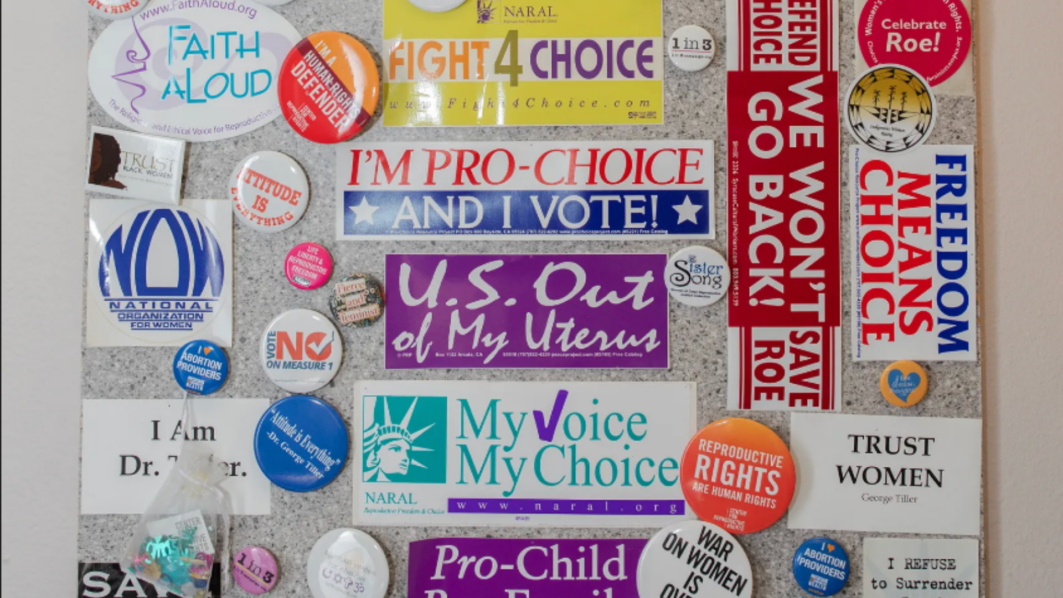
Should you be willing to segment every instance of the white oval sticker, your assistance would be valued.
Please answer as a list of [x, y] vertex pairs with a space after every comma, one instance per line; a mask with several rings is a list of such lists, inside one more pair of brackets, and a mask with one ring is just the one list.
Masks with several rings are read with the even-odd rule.
[[90, 54], [88, 75], [90, 87], [99, 105], [118, 122], [138, 131], [197, 141], [210, 141], [233, 137], [262, 127], [281, 114], [276, 89], [280, 64], [301, 36], [281, 15], [251, 0], [230, 0], [193, 8], [165, 0], [154, 0], [133, 18], [114, 22], [101, 33]]

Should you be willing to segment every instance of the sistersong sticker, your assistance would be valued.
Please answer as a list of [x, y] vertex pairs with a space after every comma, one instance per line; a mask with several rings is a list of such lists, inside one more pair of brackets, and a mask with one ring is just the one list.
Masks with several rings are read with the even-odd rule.
[[354, 462], [354, 524], [419, 526], [486, 525], [601, 527], [647, 527], [691, 518], [679, 481], [679, 460], [696, 422], [695, 384], [674, 382], [581, 383], [577, 382], [360, 381], [354, 395], [354, 442], [361, 447], [361, 457]]

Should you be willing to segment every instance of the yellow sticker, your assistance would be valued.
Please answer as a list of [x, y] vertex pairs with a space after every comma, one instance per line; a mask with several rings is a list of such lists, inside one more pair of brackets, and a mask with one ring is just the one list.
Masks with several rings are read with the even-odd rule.
[[895, 362], [888, 366], [881, 376], [880, 381], [880, 390], [887, 401], [895, 406], [904, 407], [910, 407], [920, 402], [926, 394], [928, 386], [928, 377], [923, 368], [917, 362], [904, 360]]

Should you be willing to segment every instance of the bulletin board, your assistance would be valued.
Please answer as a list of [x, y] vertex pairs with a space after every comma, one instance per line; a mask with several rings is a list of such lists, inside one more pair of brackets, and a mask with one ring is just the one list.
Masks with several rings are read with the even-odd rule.
[[[615, 241], [404, 241], [356, 242], [335, 240], [334, 146], [312, 144], [298, 135], [281, 119], [237, 138], [188, 145], [183, 198], [226, 200], [229, 175], [243, 157], [268, 148], [293, 156], [308, 173], [311, 197], [308, 210], [297, 226], [269, 236], [233, 223], [233, 281], [234, 323], [228, 383], [213, 398], [281, 399], [288, 394], [270, 382], [259, 363], [259, 339], [273, 317], [289, 309], [308, 308], [327, 314], [332, 284], [310, 292], [295, 289], [285, 281], [282, 263], [289, 249], [300, 242], [317, 242], [329, 249], [336, 263], [333, 279], [353, 272], [384, 273], [387, 253], [674, 253], [690, 242], [657, 240]], [[335, 407], [349, 423], [353, 420], [352, 393], [357, 380], [680, 381], [697, 383], [697, 427], [727, 416], [749, 417], [768, 426], [789, 443], [790, 413], [727, 411], [727, 310], [724, 301], [706, 309], [670, 302], [670, 367], [665, 370], [389, 370], [384, 367], [384, 325], [342, 329], [345, 354], [342, 369], [329, 385], [313, 393]], [[666, 63], [664, 82], [664, 124], [648, 126], [385, 128], [377, 116], [357, 141], [384, 142], [555, 140], [713, 140], [716, 144], [716, 239], [705, 243], [725, 255], [727, 250], [726, 174], [726, 55], [729, 50], [724, 1], [663, 1], [663, 30], [666, 36], [682, 25], [697, 24], [711, 31], [719, 44], [719, 53], [709, 69], [695, 73], [682, 72]], [[305, 567], [313, 544], [331, 529], [352, 526], [352, 473], [349, 464], [333, 483], [313, 493], [291, 493], [271, 485], [271, 516], [233, 516], [232, 546], [261, 545], [275, 553], [282, 576], [272, 596], [306, 596]], [[81, 396], [86, 402], [104, 399], [181, 400], [171, 372], [174, 348], [84, 348]], [[880, 396], [878, 380], [885, 363], [852, 361], [850, 311], [851, 249], [848, 158], [853, 139], [841, 128], [842, 323], [842, 414], [898, 415]], [[415, 540], [444, 537], [540, 538], [649, 538], [658, 529], [365, 527], [386, 551], [391, 567], [390, 598], [405, 597], [408, 543]], [[275, 8], [303, 35], [322, 30], [347, 31], [373, 49], [380, 69], [383, 22], [382, 2], [371, 0], [298, 0]], [[982, 417], [982, 373], [980, 361], [922, 362], [930, 377], [929, 398], [899, 415], [975, 418]], [[804, 595], [794, 584], [790, 566], [796, 546], [816, 532], [789, 529], [782, 519], [765, 531], [738, 537], [752, 564], [756, 595], [762, 598]], [[138, 519], [135, 515], [81, 515], [77, 558], [81, 562], [116, 562]], [[977, 145], [976, 97], [939, 94], [940, 114], [928, 143]], [[839, 80], [842, 93], [855, 76], [853, 1], [840, 2]], [[861, 542], [865, 536], [937, 537], [921, 535], [824, 531], [848, 550], [852, 575], [840, 596], [861, 596]], [[118, 127], [89, 94], [88, 125]], [[89, 17], [89, 47], [109, 22]], [[234, 587], [229, 596], [243, 595]], [[352, 459], [360, 448], [352, 445]]]

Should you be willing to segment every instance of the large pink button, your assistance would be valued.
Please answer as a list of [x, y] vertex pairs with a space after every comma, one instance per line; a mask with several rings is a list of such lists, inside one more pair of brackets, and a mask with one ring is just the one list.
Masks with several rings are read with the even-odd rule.
[[256, 546], [249, 546], [239, 551], [234, 558], [232, 574], [236, 582], [241, 588], [249, 593], [258, 595], [268, 592], [276, 585], [278, 577], [278, 567], [274, 556], [266, 549]]

